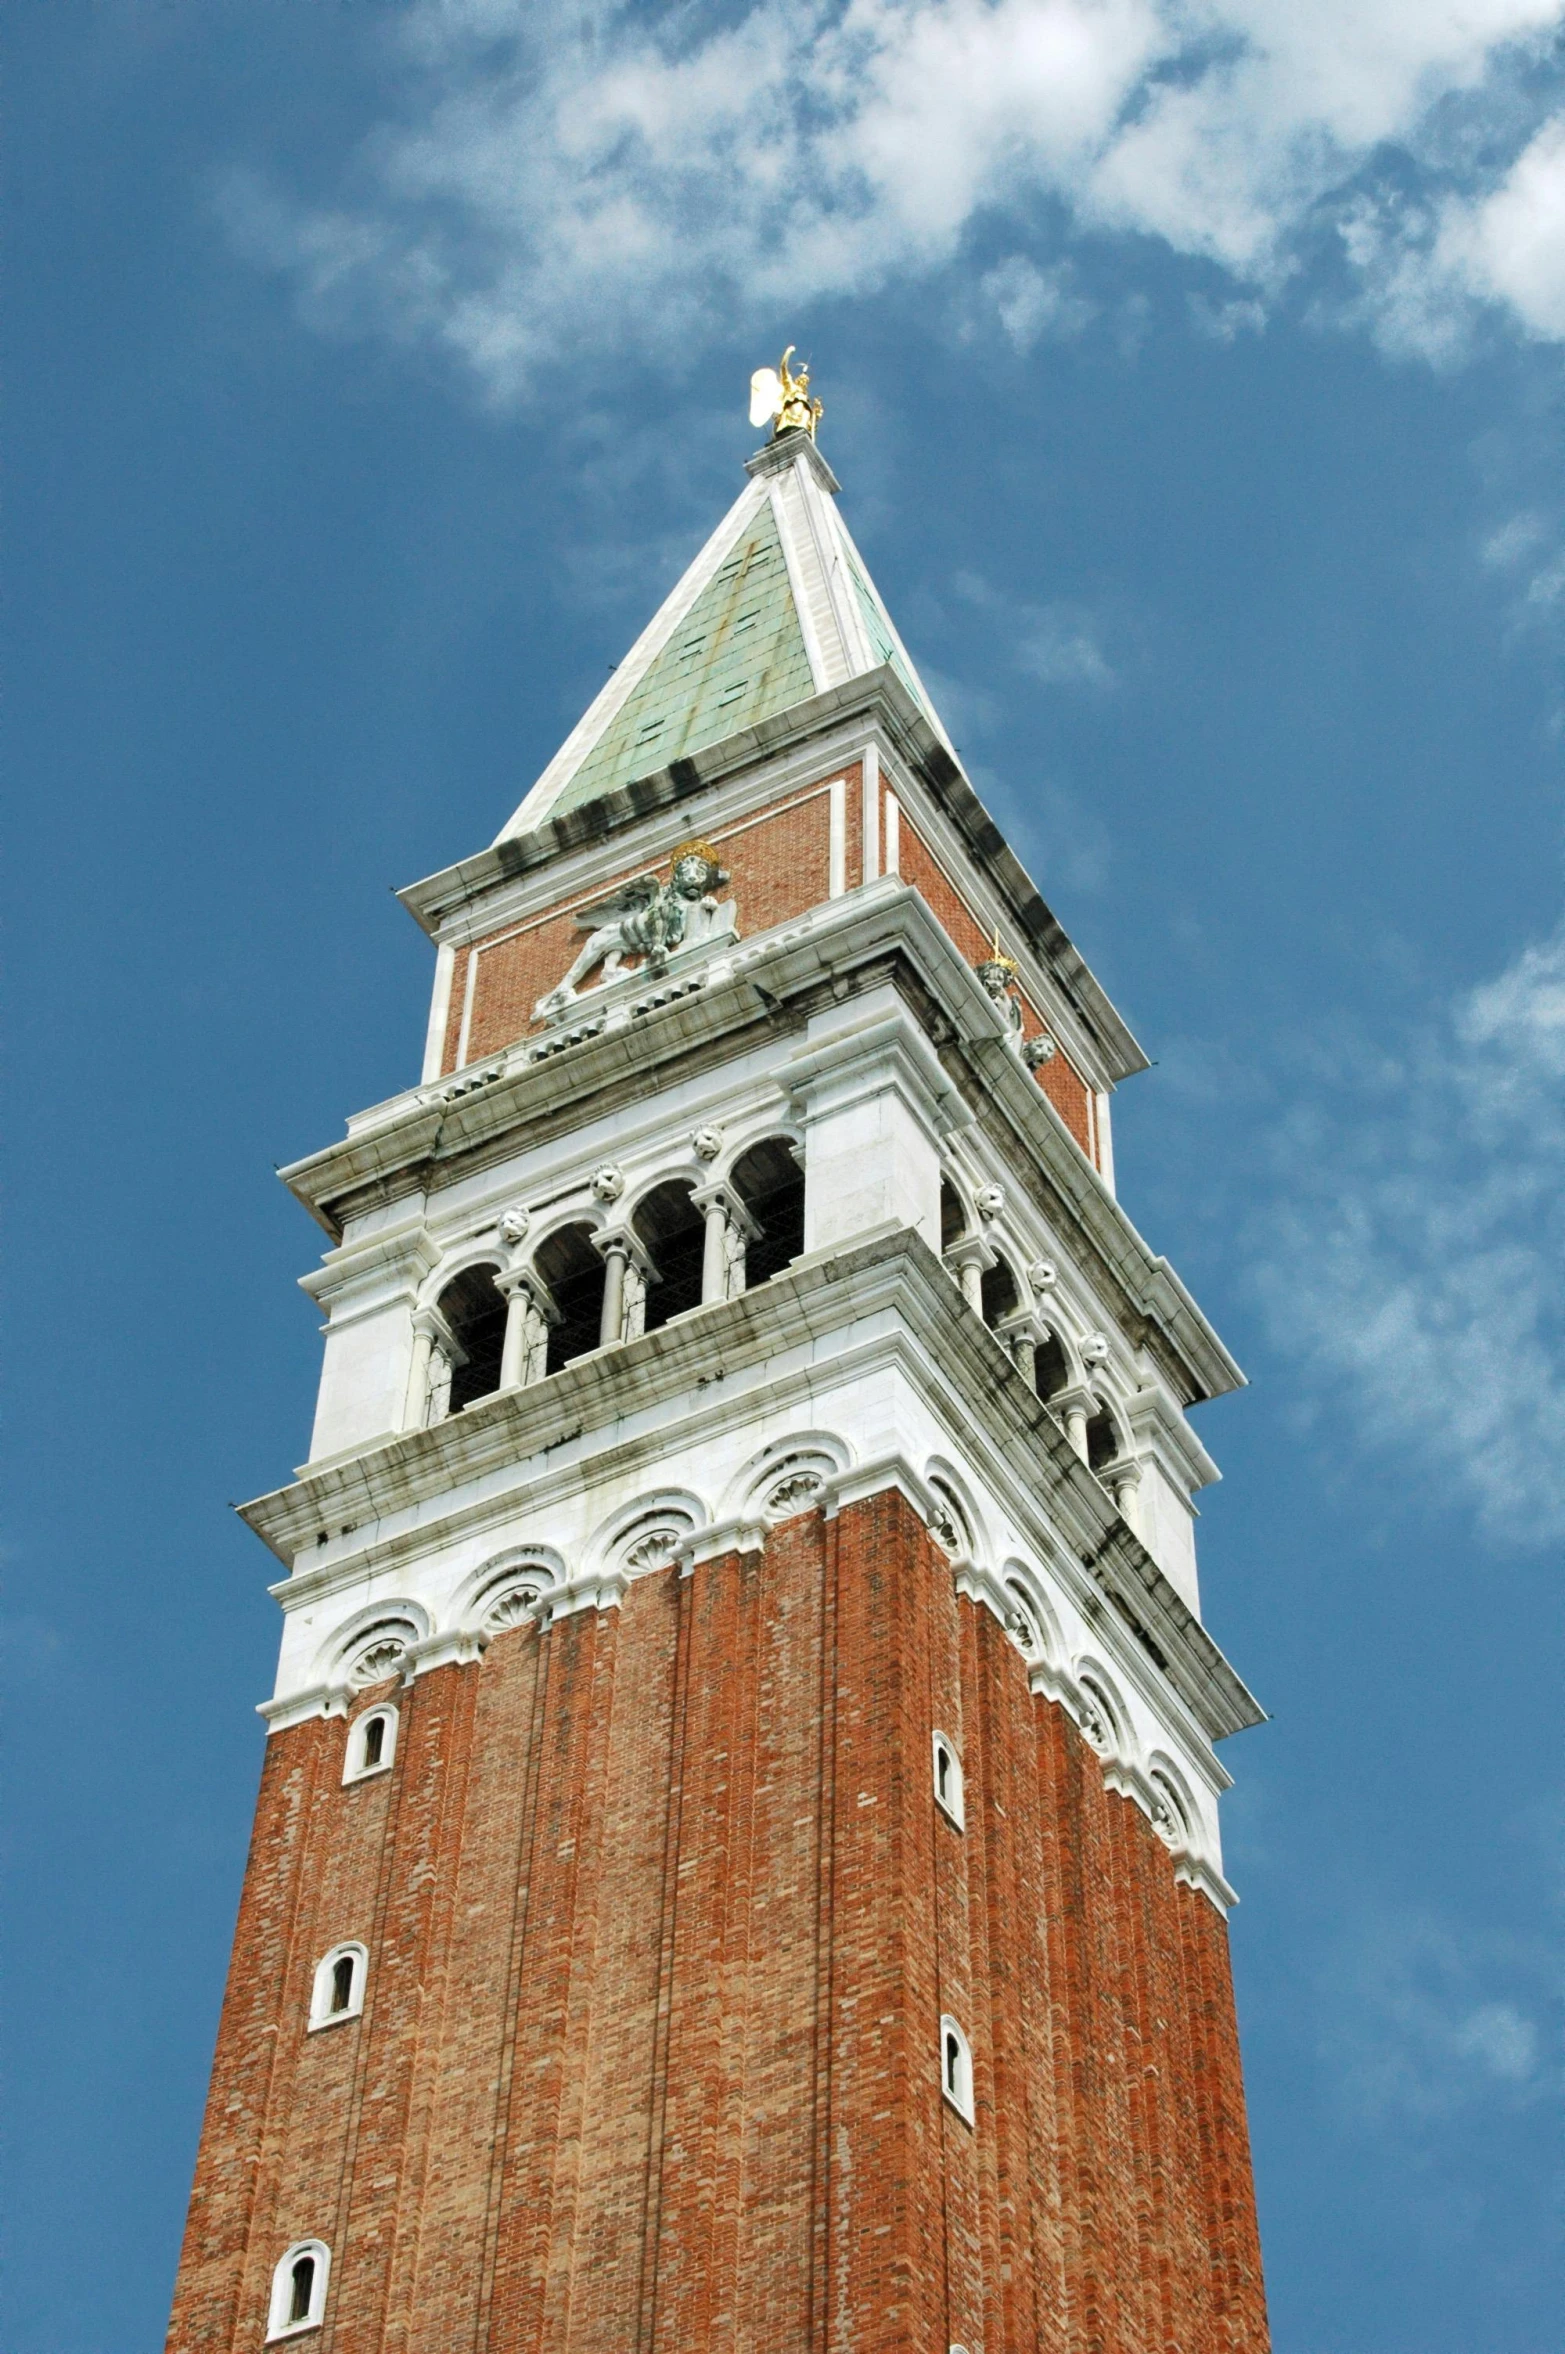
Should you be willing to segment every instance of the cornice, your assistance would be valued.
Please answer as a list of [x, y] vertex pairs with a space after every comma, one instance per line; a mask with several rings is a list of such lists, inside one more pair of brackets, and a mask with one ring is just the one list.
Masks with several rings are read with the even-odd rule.
[[[1074, 1452], [1048, 1409], [1033, 1395], [918, 1235], [898, 1226], [847, 1249], [816, 1254], [753, 1292], [703, 1308], [641, 1339], [580, 1359], [543, 1383], [494, 1395], [433, 1428], [402, 1434], [349, 1461], [309, 1469], [298, 1481], [242, 1507], [242, 1516], [289, 1566], [319, 1532], [381, 1524], [399, 1512], [412, 1517], [420, 1550], [432, 1541], [430, 1508], [450, 1499], [451, 1515], [517, 1508], [517, 1467], [602, 1431], [647, 1406], [689, 1395], [691, 1422], [707, 1426], [723, 1409], [718, 1380], [804, 1352], [879, 1314], [885, 1330], [862, 1351], [868, 1359], [891, 1352], [1004, 1499], [1007, 1512], [1113, 1646], [1121, 1668], [1166, 1706], [1161, 1678], [1213, 1741], [1261, 1720], [1261, 1712], [1222, 1654]], [[295, 1604], [365, 1573], [362, 1559], [299, 1572], [276, 1592]], [[665, 1455], [673, 1437], [667, 1419], [644, 1444]], [[754, 1391], [734, 1391], [734, 1412], [754, 1415]], [[779, 1390], [817, 1381], [812, 1370], [776, 1379]], [[601, 1482], [606, 1464], [600, 1451], [581, 1475]], [[830, 1360], [839, 1380], [847, 1369], [840, 1348]]]

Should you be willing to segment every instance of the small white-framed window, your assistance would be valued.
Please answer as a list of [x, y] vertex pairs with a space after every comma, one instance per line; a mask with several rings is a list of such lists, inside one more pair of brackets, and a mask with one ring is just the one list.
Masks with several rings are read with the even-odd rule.
[[944, 2014], [941, 2021], [940, 2038], [941, 2082], [943, 2097], [970, 2126], [975, 2122], [972, 2060], [971, 2051], [964, 2033], [953, 2017]]
[[362, 2012], [367, 1972], [367, 1950], [363, 1944], [353, 1940], [334, 1947], [317, 1964], [313, 1981], [309, 2025], [311, 2033], [357, 2016]]
[[390, 1769], [396, 1749], [398, 1710], [393, 1704], [383, 1704], [356, 1717], [348, 1729], [343, 1779], [345, 1784], [358, 1781]]
[[295, 2243], [286, 2250], [274, 2270], [268, 2322], [268, 2343], [321, 2327], [330, 2267], [330, 2251], [324, 2243], [313, 2239]]
[[965, 1819], [962, 1768], [954, 1745], [943, 1732], [936, 1730], [932, 1735], [933, 1785], [936, 1803], [958, 1829], [965, 1829]]

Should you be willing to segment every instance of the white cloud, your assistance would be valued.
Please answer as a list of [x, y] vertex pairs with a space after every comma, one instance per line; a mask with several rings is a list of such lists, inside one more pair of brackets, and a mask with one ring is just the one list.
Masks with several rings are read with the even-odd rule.
[[1394, 1053], [1324, 1036], [1314, 1109], [1289, 1122], [1279, 1153], [1286, 1208], [1253, 1225], [1248, 1242], [1276, 1340], [1351, 1419], [1360, 1440], [1417, 1464], [1435, 1497], [1465, 1496], [1492, 1539], [1531, 1546], [1565, 1535], [1565, 1297], [1559, 1277], [1565, 1250], [1565, 927], [1459, 1002], [1439, 1027]]
[[1545, 122], [1494, 191], [1478, 202], [1452, 201], [1443, 218], [1433, 264], [1478, 296], [1502, 299], [1532, 335], [1550, 339], [1565, 337], [1565, 118]]
[[[1376, 331], [1436, 355], [1455, 346], [1476, 306], [1495, 306], [1530, 336], [1565, 336], [1565, 121], [1538, 94], [1561, 0], [1092, 0], [756, 0], [743, 12], [625, 6], [622, 0], [416, 0], [399, 23], [405, 104], [362, 145], [334, 201], [304, 206], [241, 177], [229, 189], [229, 212], [251, 249], [291, 271], [320, 323], [426, 336], [459, 355], [493, 399], [516, 397], [549, 359], [584, 348], [664, 350], [746, 317], [770, 322], [813, 298], [857, 294], [946, 265], [984, 219], [1032, 220], [1044, 200], [1081, 231], [1156, 239], [1243, 282], [1238, 300], [1281, 299], [1323, 218], [1341, 217], [1344, 254]], [[1012, 340], [1079, 331], [1089, 294], [1024, 254], [990, 272], [990, 295]], [[1368, 193], [1364, 176], [1390, 156], [1398, 172]]]

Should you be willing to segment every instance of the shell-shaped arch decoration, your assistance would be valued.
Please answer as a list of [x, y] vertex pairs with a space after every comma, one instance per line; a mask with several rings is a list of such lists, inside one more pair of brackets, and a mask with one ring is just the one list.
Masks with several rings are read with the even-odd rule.
[[952, 1465], [936, 1457], [925, 1466], [924, 1479], [929, 1500], [928, 1525], [937, 1542], [954, 1560], [978, 1561], [985, 1557], [985, 1538], [979, 1515], [966, 1483]]
[[417, 1603], [390, 1601], [361, 1611], [333, 1633], [326, 1648], [331, 1662], [329, 1679], [358, 1691], [400, 1675], [406, 1667], [410, 1650], [429, 1633], [428, 1615]]
[[1077, 1713], [1081, 1728], [1090, 1745], [1105, 1759], [1123, 1756], [1125, 1748], [1125, 1716], [1123, 1706], [1104, 1671], [1094, 1663], [1078, 1667], [1075, 1679], [1078, 1697]]
[[489, 1637], [535, 1621], [538, 1598], [562, 1582], [564, 1565], [559, 1555], [546, 1547], [513, 1548], [485, 1562], [469, 1582], [459, 1618], [482, 1635]]
[[1148, 1777], [1151, 1793], [1150, 1813], [1153, 1826], [1167, 1845], [1177, 1852], [1193, 1846], [1196, 1817], [1193, 1803], [1180, 1775], [1166, 1758], [1159, 1756], [1151, 1762]]
[[725, 1517], [737, 1517], [749, 1523], [772, 1527], [820, 1506], [834, 1480], [850, 1465], [851, 1451], [845, 1442], [833, 1434], [810, 1432], [796, 1434], [768, 1445], [759, 1456], [751, 1458], [730, 1488]]
[[623, 1578], [635, 1578], [661, 1571], [676, 1563], [692, 1538], [707, 1524], [707, 1513], [700, 1499], [686, 1491], [670, 1491], [660, 1495], [655, 1492], [617, 1514], [596, 1534], [589, 1548], [589, 1559]]

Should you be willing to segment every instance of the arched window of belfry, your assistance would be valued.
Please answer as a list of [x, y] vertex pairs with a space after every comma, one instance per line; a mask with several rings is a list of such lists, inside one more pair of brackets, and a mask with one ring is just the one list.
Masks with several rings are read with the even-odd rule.
[[535, 1256], [538, 1272], [547, 1287], [561, 1319], [550, 1327], [547, 1346], [546, 1372], [552, 1374], [579, 1356], [600, 1346], [606, 1269], [603, 1260], [592, 1244], [590, 1227], [584, 1224], [566, 1227], [545, 1239]]
[[1115, 1418], [1107, 1405], [1100, 1400], [1087, 1425], [1088, 1465], [1095, 1472], [1100, 1472], [1119, 1459], [1122, 1453], [1121, 1434]]
[[752, 1146], [735, 1162], [731, 1175], [732, 1186], [760, 1232], [746, 1242], [744, 1287], [751, 1289], [782, 1270], [804, 1251], [805, 1177], [788, 1139], [774, 1136]]
[[693, 1188], [688, 1180], [676, 1179], [657, 1185], [638, 1205], [631, 1224], [651, 1261], [645, 1300], [644, 1329], [656, 1330], [680, 1314], [701, 1304], [706, 1222], [693, 1199]]
[[494, 1285], [495, 1266], [483, 1265], [466, 1268], [441, 1293], [436, 1305], [460, 1352], [452, 1362], [448, 1410], [453, 1414], [469, 1403], [493, 1393], [499, 1387], [506, 1318], [506, 1302]]
[[1062, 1344], [1057, 1335], [1051, 1332], [1036, 1345], [1034, 1360], [1034, 1381], [1038, 1396], [1047, 1401], [1070, 1385], [1071, 1369]]
[[1020, 1306], [1020, 1293], [1013, 1271], [1004, 1259], [998, 1259], [994, 1265], [984, 1270], [981, 1279], [981, 1293], [983, 1320], [992, 1330]]

